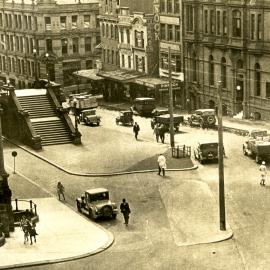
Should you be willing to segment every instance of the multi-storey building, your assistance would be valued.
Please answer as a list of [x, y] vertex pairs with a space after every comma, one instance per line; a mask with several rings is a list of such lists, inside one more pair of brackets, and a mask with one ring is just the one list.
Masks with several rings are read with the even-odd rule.
[[8, 79], [18, 88], [32, 87], [37, 78], [47, 78], [63, 85], [65, 89], [74, 90], [78, 86], [73, 86], [76, 82], [72, 73], [77, 70], [94, 67], [94, 63], [99, 57], [96, 47], [100, 42], [100, 37], [99, 22], [97, 16], [99, 11], [98, 0], [85, 0], [81, 1], [71, 0], [40, 0], [36, 1], [24, 0], [0, 0], [0, 35], [1, 39], [0, 50], [0, 79], [5, 81]]
[[252, 116], [264, 119], [270, 119], [270, 67], [269, 63], [270, 59], [270, 37], [268, 29], [270, 18], [270, 1], [248, 1], [244, 0], [210, 1], [203, 1], [183, 0], [184, 21], [185, 72], [185, 85], [192, 108], [205, 107], [216, 108], [217, 98], [217, 88], [220, 83], [223, 95], [224, 113], [231, 115], [242, 113], [245, 118]]

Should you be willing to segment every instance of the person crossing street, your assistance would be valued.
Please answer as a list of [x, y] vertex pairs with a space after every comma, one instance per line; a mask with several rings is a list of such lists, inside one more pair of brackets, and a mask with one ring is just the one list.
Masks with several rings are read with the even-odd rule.
[[133, 131], [135, 135], [135, 139], [138, 140], [138, 134], [140, 130], [140, 128], [138, 124], [137, 123], [136, 121], [133, 127]]
[[124, 220], [125, 221], [124, 223], [127, 227], [129, 222], [129, 221], [130, 209], [128, 202], [126, 202], [126, 199], [123, 199], [121, 204], [120, 207], [121, 213], [123, 214]]
[[265, 161], [262, 161], [262, 163], [259, 168], [259, 170], [261, 174], [261, 179], [260, 184], [261, 186], [265, 186], [265, 184], [267, 173], [267, 169], [265, 165]]

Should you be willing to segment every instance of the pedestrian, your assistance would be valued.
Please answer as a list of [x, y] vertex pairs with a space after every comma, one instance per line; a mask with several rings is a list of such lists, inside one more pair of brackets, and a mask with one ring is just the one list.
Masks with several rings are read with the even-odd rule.
[[29, 219], [27, 222], [28, 230], [30, 238], [30, 245], [32, 245], [33, 244], [32, 237], [34, 238], [34, 242], [36, 242], [36, 235], [38, 235], [36, 231], [36, 225], [34, 221], [30, 222]]
[[136, 140], [138, 140], [137, 138], [138, 136], [138, 132], [139, 134], [140, 129], [139, 125], [137, 123], [136, 121], [133, 127], [133, 131], [135, 135]]
[[26, 217], [23, 215], [21, 220], [20, 221], [20, 226], [24, 234], [24, 243], [25, 245], [27, 241], [28, 242], [29, 239], [28, 238], [29, 234], [28, 229], [28, 225]]
[[158, 175], [161, 175], [161, 171], [162, 173], [164, 178], [165, 174], [165, 171], [167, 166], [166, 165], [166, 159], [164, 155], [162, 154], [160, 154], [157, 161], [158, 162], [158, 166], [159, 172], [158, 170]]
[[156, 137], [156, 141], [159, 142], [160, 132], [160, 128], [158, 124], [157, 123], [154, 127], [154, 132], [153, 135], [154, 133]]
[[261, 174], [261, 179], [260, 184], [261, 186], [265, 186], [265, 183], [267, 175], [267, 169], [265, 165], [265, 161], [262, 161], [262, 163], [259, 168], [259, 170]]
[[62, 195], [64, 201], [65, 199], [65, 194], [64, 196], [65, 190], [65, 189], [61, 182], [58, 182], [57, 187], [57, 192], [59, 200], [61, 200], [60, 196]]
[[126, 199], [123, 199], [121, 204], [120, 207], [121, 213], [123, 214], [124, 220], [125, 222], [123, 223], [127, 226], [128, 226], [129, 218], [130, 212], [131, 214], [130, 208], [128, 202], [126, 202]]
[[162, 142], [163, 143], [164, 143], [165, 137], [165, 128], [164, 124], [161, 124], [159, 128], [160, 130], [160, 138]]

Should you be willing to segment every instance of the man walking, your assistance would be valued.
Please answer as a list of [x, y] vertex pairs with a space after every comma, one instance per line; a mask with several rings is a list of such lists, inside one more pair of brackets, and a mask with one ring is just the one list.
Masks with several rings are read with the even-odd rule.
[[261, 179], [260, 184], [261, 186], [265, 186], [265, 182], [267, 173], [267, 169], [265, 165], [265, 161], [262, 161], [262, 164], [260, 165], [259, 170], [261, 173]]
[[156, 137], [156, 141], [159, 142], [160, 132], [160, 128], [158, 124], [157, 123], [154, 127], [154, 133]]
[[158, 162], [158, 166], [159, 172], [158, 170], [158, 175], [162, 174], [160, 173], [162, 172], [164, 178], [165, 174], [166, 164], [166, 159], [164, 155], [162, 154], [160, 154], [157, 161]]
[[160, 135], [160, 138], [162, 142], [163, 143], [164, 143], [165, 137], [165, 128], [164, 124], [160, 124], [162, 125], [159, 127], [160, 132], [159, 130], [160, 134], [159, 132]]
[[139, 134], [140, 129], [139, 125], [137, 123], [136, 121], [133, 127], [133, 131], [135, 135], [136, 140], [138, 140], [137, 138], [138, 136], [138, 132]]
[[65, 189], [61, 182], [58, 182], [57, 187], [57, 192], [59, 200], [61, 200], [60, 196], [64, 197], [63, 198], [64, 201], [65, 199], [65, 194], [64, 196]]
[[128, 202], [126, 202], [126, 199], [123, 199], [121, 204], [120, 207], [121, 212], [123, 215], [125, 223], [124, 223], [127, 227], [128, 225], [129, 219], [130, 209]]

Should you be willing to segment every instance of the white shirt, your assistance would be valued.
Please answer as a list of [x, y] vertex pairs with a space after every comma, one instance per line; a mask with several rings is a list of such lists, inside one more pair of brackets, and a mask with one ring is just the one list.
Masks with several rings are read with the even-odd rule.
[[161, 154], [158, 158], [158, 163], [160, 167], [166, 169], [166, 158], [162, 155]]
[[262, 164], [261, 166], [260, 164], [259, 170], [261, 171], [262, 175], [266, 175], [267, 174], [267, 170], [266, 166]]

